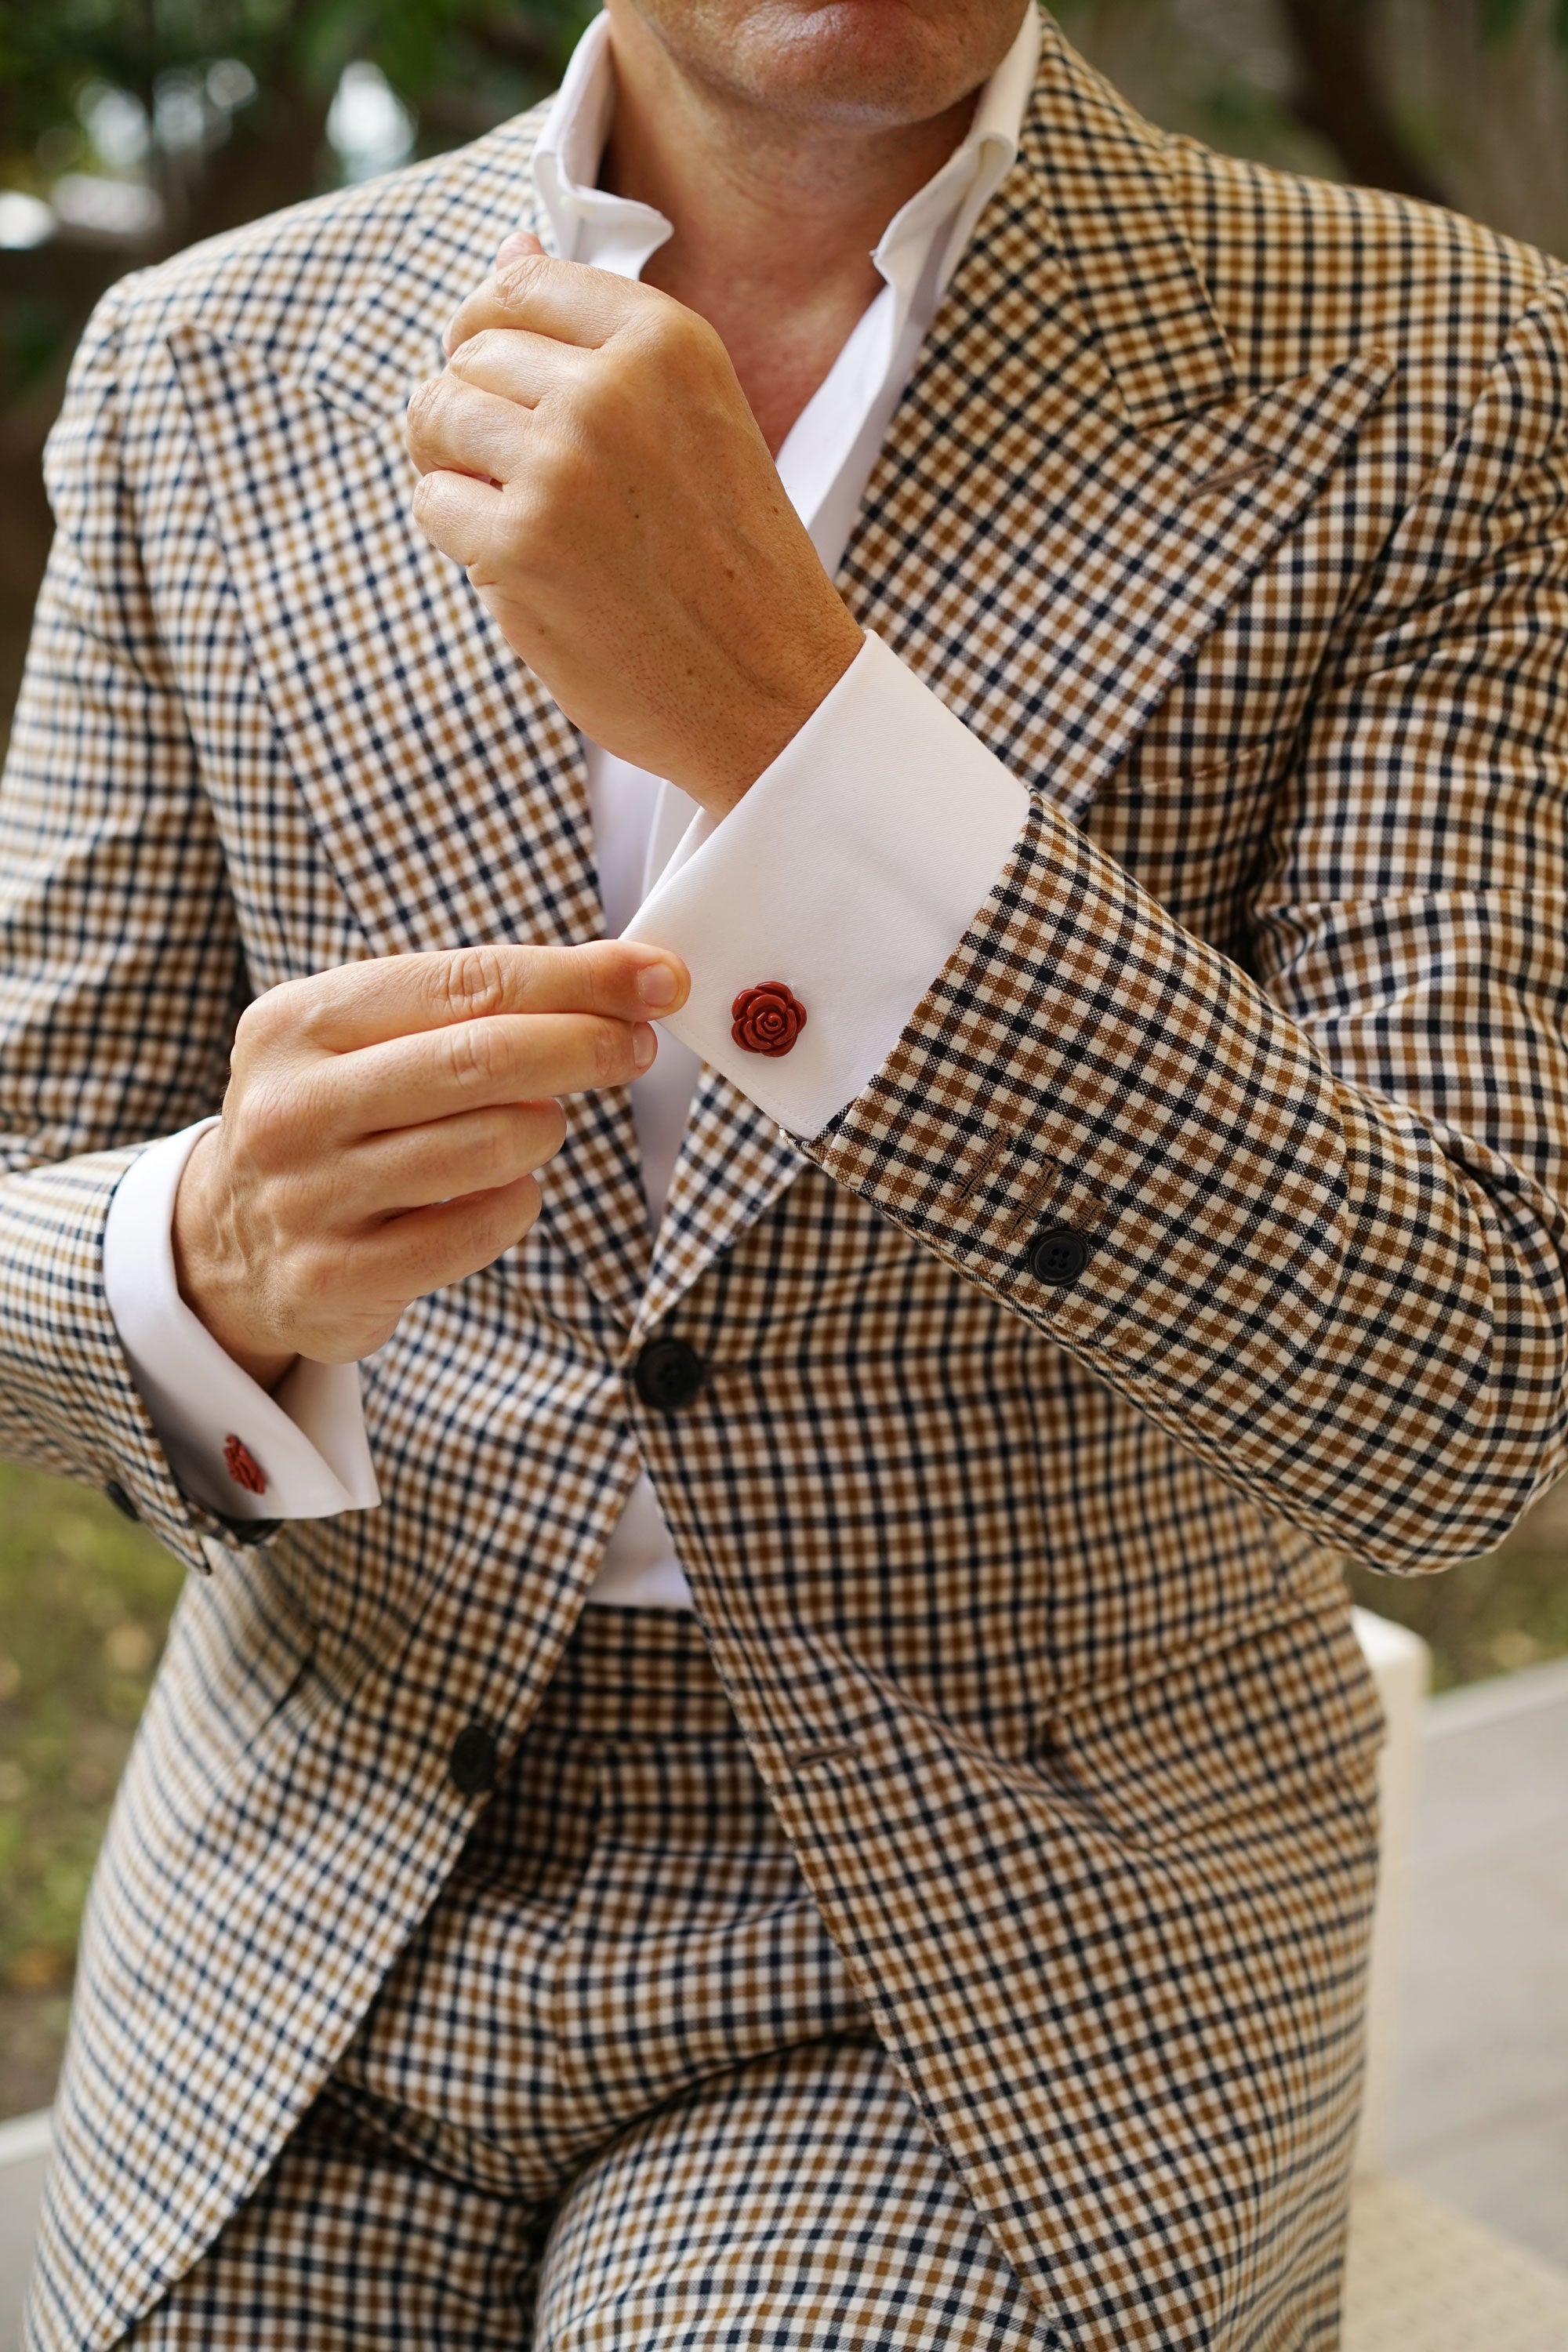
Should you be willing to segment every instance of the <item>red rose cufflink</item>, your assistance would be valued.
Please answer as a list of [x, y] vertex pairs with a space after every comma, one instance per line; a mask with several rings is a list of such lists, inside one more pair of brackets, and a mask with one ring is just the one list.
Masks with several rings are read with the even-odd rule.
[[237, 1435], [230, 1433], [224, 1440], [223, 1455], [226, 1468], [231, 1479], [244, 1490], [258, 1496], [266, 1492], [268, 1485], [267, 1477], [248, 1448]]
[[732, 1003], [732, 1041], [743, 1051], [778, 1057], [789, 1053], [807, 1021], [806, 1009], [783, 982], [772, 981], [742, 990]]

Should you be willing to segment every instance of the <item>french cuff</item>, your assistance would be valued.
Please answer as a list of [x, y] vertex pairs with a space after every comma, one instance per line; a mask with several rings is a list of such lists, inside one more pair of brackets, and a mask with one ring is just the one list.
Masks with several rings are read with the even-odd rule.
[[380, 1495], [365, 1437], [357, 1364], [328, 1365], [300, 1360], [273, 1393], [267, 1392], [237, 1365], [179, 1297], [171, 1231], [176, 1190], [191, 1150], [215, 1120], [205, 1119], [147, 1147], [121, 1179], [105, 1225], [103, 1272], [108, 1301], [127, 1360], [175, 1477], [190, 1496], [229, 1521], [320, 1517], [377, 1506]]
[[727, 1076], [794, 1137], [813, 1139], [863, 1090], [892, 1049], [1004, 871], [1029, 812], [1025, 788], [880, 640], [868, 634], [859, 654], [785, 749], [721, 821], [703, 813], [689, 825], [623, 936], [679, 952], [692, 973], [688, 1004], [659, 1024]]

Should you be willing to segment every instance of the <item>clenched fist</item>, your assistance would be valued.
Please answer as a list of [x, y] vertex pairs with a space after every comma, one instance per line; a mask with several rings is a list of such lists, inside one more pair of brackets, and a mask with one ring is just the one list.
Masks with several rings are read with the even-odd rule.
[[495, 276], [461, 307], [447, 334], [448, 367], [418, 387], [408, 406], [407, 446], [421, 473], [413, 511], [430, 541], [462, 564], [510, 641], [579, 728], [607, 751], [679, 786], [718, 816], [731, 807], [798, 730], [855, 657], [863, 640], [789, 502], [720, 337], [702, 318], [662, 292], [595, 268], [551, 259], [527, 236], [510, 239]]
[[197, 1140], [174, 1204], [174, 1246], [182, 1294], [208, 1329], [250, 1376], [272, 1387], [300, 1354], [321, 1362], [353, 1362], [383, 1344], [410, 1301], [487, 1265], [530, 1230], [541, 1205], [536, 1173], [561, 1147], [566, 1125], [558, 1097], [628, 1082], [649, 1066], [657, 1050], [651, 1019], [684, 1003], [689, 981], [679, 961], [647, 947], [611, 940], [576, 948], [494, 947], [352, 963], [275, 988], [248, 1006], [238, 1024], [222, 1123]]

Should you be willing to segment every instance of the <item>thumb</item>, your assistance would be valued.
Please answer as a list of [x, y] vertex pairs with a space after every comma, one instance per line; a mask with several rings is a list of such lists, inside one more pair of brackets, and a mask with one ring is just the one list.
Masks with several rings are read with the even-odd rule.
[[[543, 254], [544, 248], [541, 241], [531, 230], [518, 229], [505, 238], [498, 250], [493, 267], [494, 272], [499, 273], [511, 262]], [[474, 308], [475, 298], [471, 297], [459, 306], [442, 331], [442, 346], [448, 358], [461, 338], [458, 333], [458, 322], [468, 315]]]
[[540, 239], [531, 230], [520, 229], [509, 235], [499, 248], [495, 266], [499, 269], [514, 260], [543, 254], [544, 248]]

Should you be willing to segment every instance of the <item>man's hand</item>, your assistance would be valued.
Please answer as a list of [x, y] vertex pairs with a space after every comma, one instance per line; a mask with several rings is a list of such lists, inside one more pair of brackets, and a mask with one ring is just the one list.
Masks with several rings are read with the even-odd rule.
[[521, 236], [508, 241], [495, 276], [462, 306], [447, 332], [448, 369], [417, 387], [408, 407], [407, 445], [421, 473], [413, 511], [430, 541], [463, 565], [510, 643], [579, 728], [609, 751], [679, 786], [718, 815], [731, 806], [796, 732], [853, 659], [863, 641], [790, 504], [719, 336], [702, 318], [659, 291], [591, 268], [552, 260]]
[[489, 1265], [530, 1229], [541, 1208], [535, 1172], [561, 1148], [566, 1123], [557, 1097], [631, 1081], [652, 1063], [657, 1045], [649, 1017], [676, 1009], [688, 993], [685, 967], [648, 947], [612, 941], [576, 948], [500, 947], [394, 958], [344, 966], [276, 988], [249, 1005], [238, 1024], [222, 1123], [197, 1140], [174, 1204], [174, 1247], [182, 1296], [249, 1376], [272, 1387], [298, 1354], [323, 1362], [354, 1361], [383, 1344], [410, 1301]]

